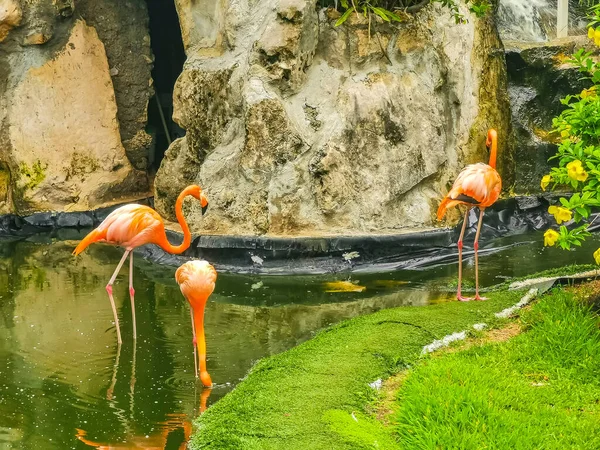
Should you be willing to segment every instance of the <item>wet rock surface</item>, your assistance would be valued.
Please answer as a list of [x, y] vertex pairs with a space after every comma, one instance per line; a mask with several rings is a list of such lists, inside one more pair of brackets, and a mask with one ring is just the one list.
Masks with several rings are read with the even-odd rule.
[[520, 194], [540, 192], [540, 179], [550, 171], [551, 164], [547, 160], [556, 153], [558, 138], [550, 133], [552, 128], [552, 119], [560, 114], [565, 107], [559, 101], [569, 94], [578, 94], [585, 88], [590, 87], [590, 82], [582, 79], [582, 74], [573, 66], [566, 62], [579, 48], [588, 45], [587, 37], [579, 37], [545, 44], [529, 45], [514, 43], [506, 43], [506, 57], [508, 76], [508, 94], [510, 98], [512, 122], [512, 133], [510, 146], [517, 162], [515, 169], [515, 193]]

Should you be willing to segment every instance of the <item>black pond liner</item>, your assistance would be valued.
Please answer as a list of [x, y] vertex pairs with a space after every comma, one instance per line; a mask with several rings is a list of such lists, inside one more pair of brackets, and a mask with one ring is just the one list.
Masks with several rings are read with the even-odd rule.
[[[456, 244], [460, 231], [460, 225], [454, 228], [441, 228], [418, 232], [378, 235], [362, 235], [331, 237], [283, 237], [203, 235], [194, 238], [189, 249], [181, 255], [171, 255], [154, 245], [149, 245], [136, 249], [136, 254], [156, 263], [177, 266], [192, 258], [208, 259], [219, 271], [235, 273], [253, 273], [270, 275], [315, 274], [346, 272], [383, 272], [401, 269], [416, 269], [437, 265], [455, 263], [457, 251]], [[554, 219], [546, 212], [554, 196], [503, 198], [485, 212], [480, 241], [487, 248], [480, 248], [480, 254], [496, 252], [508, 247], [487, 245], [496, 238], [518, 235], [544, 230], [555, 224]], [[5, 215], [0, 217], [0, 237], [54, 239], [82, 239], [82, 233], [97, 225], [113, 210], [120, 205], [87, 212], [36, 213], [29, 216]], [[470, 213], [468, 225], [464, 240], [465, 256], [472, 254], [472, 246], [477, 224], [478, 211], [475, 207]], [[181, 234], [167, 231], [170, 242], [181, 242]], [[152, 205], [152, 199], [146, 199], [137, 203]], [[600, 227], [600, 222], [589, 227], [591, 232]], [[356, 256], [348, 261], [348, 254], [354, 252]]]

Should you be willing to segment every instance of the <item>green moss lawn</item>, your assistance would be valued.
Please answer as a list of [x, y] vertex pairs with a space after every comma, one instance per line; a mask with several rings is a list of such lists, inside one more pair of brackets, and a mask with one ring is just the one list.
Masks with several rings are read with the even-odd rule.
[[[600, 441], [597, 425], [600, 421], [600, 336], [598, 315], [581, 299], [587, 291], [580, 288], [569, 292], [559, 289], [542, 297], [512, 323], [521, 333], [504, 343], [478, 339], [464, 350], [421, 356], [421, 347], [447, 334], [469, 328], [476, 322], [486, 322], [500, 326], [506, 323], [493, 318], [493, 313], [517, 302], [525, 292], [494, 292], [486, 302], [452, 302], [430, 306], [397, 308], [350, 320], [319, 333], [315, 338], [291, 350], [259, 362], [239, 386], [200, 417], [191, 444], [192, 449], [499, 449], [599, 449]], [[402, 383], [389, 383], [380, 393], [367, 385], [375, 380], [392, 376]]]
[[[364, 414], [365, 406], [374, 400], [376, 392], [367, 385], [379, 378], [386, 378], [418, 360], [423, 346], [450, 333], [464, 329], [475, 323], [489, 320], [493, 313], [517, 302], [523, 292], [493, 293], [488, 301], [463, 303], [452, 302], [435, 305], [391, 309], [343, 322], [320, 333], [314, 338], [297, 347], [259, 362], [244, 381], [233, 391], [206, 411], [199, 419], [197, 429], [191, 443], [192, 449], [344, 449], [369, 448], [369, 433], [379, 434], [379, 428]], [[377, 439], [393, 442], [391, 434], [384, 430]], [[358, 425], [345, 433], [348, 420]], [[367, 436], [367, 447], [362, 446], [365, 432]], [[352, 412], [359, 422], [352, 419]]]

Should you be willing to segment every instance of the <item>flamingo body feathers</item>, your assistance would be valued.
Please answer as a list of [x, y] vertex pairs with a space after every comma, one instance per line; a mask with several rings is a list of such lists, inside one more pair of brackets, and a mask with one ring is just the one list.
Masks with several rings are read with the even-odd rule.
[[437, 216], [438, 220], [441, 220], [445, 214], [447, 208], [462, 204], [484, 208], [488, 207], [495, 203], [499, 196], [502, 188], [501, 178], [497, 171], [489, 165], [484, 163], [475, 163], [467, 166], [461, 171], [449, 192], [441, 203], [438, 209]]
[[109, 214], [101, 224], [84, 238], [75, 249], [74, 254], [77, 255], [87, 248], [92, 242], [105, 242], [131, 249], [149, 243], [158, 243], [158, 240], [165, 234], [164, 225], [158, 213], [150, 207], [136, 204], [129, 204], [118, 208]]

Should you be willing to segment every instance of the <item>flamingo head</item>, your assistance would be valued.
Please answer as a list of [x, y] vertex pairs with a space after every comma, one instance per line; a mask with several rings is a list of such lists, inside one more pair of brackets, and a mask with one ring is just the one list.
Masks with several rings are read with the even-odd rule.
[[193, 301], [196, 299], [204, 301], [211, 295], [215, 287], [217, 273], [213, 266], [206, 261], [202, 260], [193, 260], [185, 263], [178, 268], [175, 275], [177, 281], [184, 296], [189, 300]]
[[493, 142], [497, 140], [497, 133], [495, 129], [489, 129], [488, 132], [486, 142], [486, 147], [489, 149], [492, 145]]
[[206, 196], [203, 192], [200, 186], [196, 185], [192, 185], [187, 188], [188, 190], [189, 195], [193, 196], [194, 197], [200, 201], [202, 209], [202, 214], [204, 215], [207, 209], [208, 205], [208, 200]]

